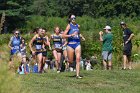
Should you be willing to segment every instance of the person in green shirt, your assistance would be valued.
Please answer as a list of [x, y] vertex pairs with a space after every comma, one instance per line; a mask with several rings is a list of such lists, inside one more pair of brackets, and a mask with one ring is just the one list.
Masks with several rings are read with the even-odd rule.
[[112, 46], [113, 34], [111, 32], [111, 27], [109, 26], [105, 26], [104, 30], [105, 34], [101, 31], [99, 33], [100, 37], [100, 41], [103, 43], [102, 47], [102, 51], [103, 65], [105, 70], [108, 70], [106, 69], [111, 70], [112, 68], [112, 53], [113, 47]]

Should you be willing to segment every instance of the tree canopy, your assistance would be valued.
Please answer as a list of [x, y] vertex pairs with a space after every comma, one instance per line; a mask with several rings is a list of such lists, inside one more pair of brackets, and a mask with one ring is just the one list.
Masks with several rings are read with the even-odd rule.
[[101, 17], [99, 16], [109, 17], [122, 15], [127, 16], [139, 16], [140, 14], [140, 1], [138, 0], [1, 0], [0, 3], [0, 13], [2, 13], [2, 11], [5, 11], [8, 17], [9, 16], [17, 16], [22, 15], [26, 16], [31, 15], [35, 15], [52, 16], [57, 16], [61, 17], [66, 16], [70, 13], [73, 13], [79, 16], [86, 15], [94, 17]]
[[[67, 16], [71, 13], [75, 14], [77, 16], [84, 16], [82, 15], [90, 16], [94, 18], [105, 17], [107, 18], [112, 17], [117, 17], [121, 16], [126, 17], [136, 17], [140, 15], [140, 0], [0, 0], [0, 15], [2, 15], [3, 12], [5, 12], [6, 16], [5, 21], [6, 19], [6, 23], [10, 23], [10, 28], [21, 27], [21, 25], [23, 28], [23, 25], [28, 18], [30, 18], [30, 16], [36, 15], [50, 17], [63, 17]], [[11, 24], [11, 22], [16, 22], [16, 24]], [[21, 23], [21, 21], [22, 22], [22, 26]], [[0, 17], [1, 19], [1, 16]]]

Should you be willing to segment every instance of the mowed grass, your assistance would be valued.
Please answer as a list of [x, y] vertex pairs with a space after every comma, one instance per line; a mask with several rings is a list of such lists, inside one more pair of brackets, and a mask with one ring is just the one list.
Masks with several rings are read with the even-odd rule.
[[58, 74], [56, 72], [52, 72], [41, 74], [33, 74], [23, 75], [19, 75], [21, 79], [22, 88], [28, 90], [32, 91], [32, 93], [140, 93], [140, 74], [139, 70], [114, 70], [110, 71], [98, 70], [95, 70], [91, 71], [81, 71], [81, 75], [85, 76], [82, 78], [84, 79], [77, 79], [74, 77], [72, 77], [76, 74], [73, 72], [66, 72]]

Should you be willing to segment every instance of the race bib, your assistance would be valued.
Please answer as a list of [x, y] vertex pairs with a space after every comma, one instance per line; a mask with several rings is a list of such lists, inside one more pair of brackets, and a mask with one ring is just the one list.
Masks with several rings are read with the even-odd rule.
[[71, 38], [75, 39], [79, 39], [79, 35], [76, 35]]
[[19, 50], [20, 47], [18, 46], [14, 46], [13, 50], [14, 49]]
[[36, 48], [37, 50], [42, 49], [42, 45], [36, 45]]
[[61, 44], [55, 44], [54, 47], [56, 48], [60, 48], [61, 46]]

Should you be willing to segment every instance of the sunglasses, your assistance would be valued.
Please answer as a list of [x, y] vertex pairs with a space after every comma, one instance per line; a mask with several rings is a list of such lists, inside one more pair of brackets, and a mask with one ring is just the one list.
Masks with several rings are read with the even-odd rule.
[[16, 33], [14, 34], [18, 34], [20, 33]]
[[76, 20], [75, 16], [74, 18], [71, 18], [71, 20]]

